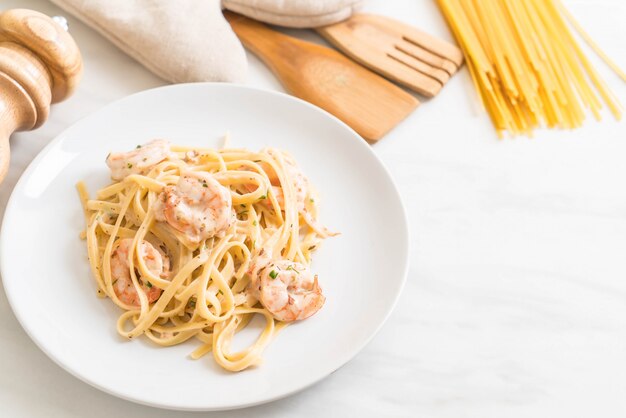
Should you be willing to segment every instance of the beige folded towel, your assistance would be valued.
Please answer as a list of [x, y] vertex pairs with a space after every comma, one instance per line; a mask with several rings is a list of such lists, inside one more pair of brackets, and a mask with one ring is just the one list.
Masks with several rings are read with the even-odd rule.
[[247, 65], [245, 54], [242, 46], [223, 16], [219, 0], [190, 0], [178, 1], [155, 0], [51, 0], [96, 30], [157, 75], [171, 82], [212, 81], [242, 81], [245, 77]]
[[[222, 15], [220, 0], [51, 0], [55, 3], [98, 31], [121, 49], [136, 59], [155, 74], [171, 82], [220, 81], [239, 82], [244, 80], [247, 67], [245, 53], [241, 44]], [[332, 23], [349, 17], [362, 0], [224, 0], [224, 6], [232, 10], [269, 23], [295, 27], [314, 27]]]
[[361, 6], [362, 0], [222, 0], [223, 7], [230, 10], [264, 22], [287, 27], [308, 28], [323, 26], [349, 18]]

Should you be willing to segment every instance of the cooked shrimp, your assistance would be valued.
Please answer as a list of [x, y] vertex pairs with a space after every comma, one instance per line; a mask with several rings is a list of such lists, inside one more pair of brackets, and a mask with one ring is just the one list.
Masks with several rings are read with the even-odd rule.
[[200, 172], [186, 172], [180, 178], [176, 186], [166, 186], [159, 195], [159, 199], [155, 212], [155, 218], [159, 221], [165, 221], [173, 228], [185, 234], [191, 242], [197, 242], [215, 236], [222, 236], [233, 220], [232, 201], [229, 189], [223, 186], [208, 173]]
[[[293, 161], [293, 164], [289, 163], [285, 167], [287, 172], [292, 180], [292, 186], [295, 193], [296, 200], [297, 206], [298, 211], [302, 211], [305, 207], [305, 202], [307, 197], [309, 193], [309, 183], [308, 179], [302, 172], [298, 166]], [[280, 194], [284, 194], [281, 188], [280, 192], [282, 193], [277, 193], [277, 200]], [[291, 159], [286, 161], [292, 161]]]
[[152, 167], [170, 156], [170, 149], [169, 142], [164, 140], [154, 140], [138, 147], [132, 151], [120, 153], [112, 153], [107, 157], [106, 162], [111, 170], [111, 178], [118, 181], [122, 180], [127, 176], [131, 174], [144, 174]]
[[251, 283], [252, 291], [256, 293], [258, 298], [264, 307], [279, 321], [288, 322], [305, 319], [315, 314], [323, 305], [326, 300], [318, 283], [317, 276], [312, 274], [309, 268], [299, 263], [288, 260], [280, 260], [271, 263], [261, 270]]
[[[122, 302], [132, 306], [140, 306], [140, 302], [138, 293], [132, 282], [129, 263], [129, 253], [133, 241], [130, 237], [121, 240], [111, 256], [111, 272], [114, 292]], [[155, 275], [165, 278], [168, 276], [170, 267], [169, 261], [169, 257], [157, 249], [147, 241], [142, 241], [138, 246], [139, 252], [149, 270]], [[137, 278], [150, 303], [154, 302], [160, 297], [161, 289], [152, 285], [149, 281], [142, 281], [136, 268]]]
[[269, 248], [262, 247], [252, 255], [250, 264], [247, 272], [250, 276], [254, 278], [258, 276], [259, 272], [267, 266], [272, 260], [272, 250], [273, 249]]
[[[309, 192], [309, 183], [308, 179], [300, 169], [294, 159], [283, 152], [284, 169], [295, 193], [297, 209], [300, 212], [305, 209], [305, 202]], [[259, 165], [267, 175], [271, 185], [272, 191], [280, 208], [285, 209], [283, 188], [277, 175], [273, 168], [268, 164], [260, 161]], [[252, 192], [256, 190], [258, 186], [252, 184], [244, 186], [248, 192]], [[266, 152], [272, 156], [276, 151], [270, 149]], [[270, 205], [269, 200], [265, 204]]]
[[[305, 206], [305, 200], [309, 193], [309, 183], [308, 179], [301, 170], [294, 159], [288, 154], [282, 153], [284, 164], [284, 168], [295, 194], [298, 211], [302, 211]], [[265, 164], [263, 164], [263, 168], [268, 174], [272, 187], [273, 192], [281, 208], [284, 208], [284, 194], [278, 178], [276, 174], [273, 170], [267, 170]], [[268, 150], [269, 155], [273, 155], [277, 151], [272, 150]]]
[[[285, 205], [283, 189], [280, 187], [272, 186], [272, 191], [280, 208], [283, 210], [285, 209]], [[306, 193], [302, 196], [300, 192], [296, 191], [296, 205], [299, 212], [301, 212], [305, 209], [305, 205]], [[269, 204], [269, 200], [268, 202], [267, 204]]]

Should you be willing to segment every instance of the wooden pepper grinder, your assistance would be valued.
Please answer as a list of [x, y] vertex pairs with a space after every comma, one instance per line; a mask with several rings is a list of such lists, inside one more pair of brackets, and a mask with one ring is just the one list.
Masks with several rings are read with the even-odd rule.
[[10, 156], [9, 137], [15, 131], [36, 129], [45, 122], [49, 114], [50, 104], [62, 101], [71, 95], [77, 86], [82, 72], [82, 59], [77, 46], [72, 38], [61, 24], [46, 15], [35, 11], [23, 9], [11, 9], [0, 14], [0, 184], [8, 171]]

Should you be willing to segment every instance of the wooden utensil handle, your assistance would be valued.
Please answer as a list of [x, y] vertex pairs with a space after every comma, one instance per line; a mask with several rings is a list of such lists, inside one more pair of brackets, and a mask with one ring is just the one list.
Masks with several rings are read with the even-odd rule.
[[14, 9], [0, 13], [0, 184], [4, 178], [8, 169], [10, 156], [9, 147], [9, 137], [14, 131], [35, 129], [44, 123], [48, 116], [50, 104], [64, 100], [72, 94], [78, 84], [82, 70], [82, 60], [79, 50], [72, 38], [60, 25], [44, 14], [35, 11], [23, 9]]
[[278, 56], [285, 57], [287, 62], [294, 59], [294, 54], [290, 52], [293, 47], [299, 40], [283, 34], [277, 31], [272, 29], [265, 24], [249, 18], [225, 10], [223, 14], [245, 47], [258, 57], [269, 67], [274, 71], [274, 60], [268, 58]]

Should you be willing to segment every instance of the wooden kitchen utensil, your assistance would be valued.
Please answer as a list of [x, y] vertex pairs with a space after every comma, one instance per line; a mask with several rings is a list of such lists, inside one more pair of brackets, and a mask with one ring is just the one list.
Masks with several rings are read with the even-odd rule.
[[48, 116], [51, 103], [60, 102], [72, 94], [78, 83], [82, 70], [82, 60], [78, 49], [72, 38], [59, 23], [39, 12], [23, 9], [13, 9], [0, 13], [0, 184], [8, 171], [10, 156], [9, 137], [14, 131], [35, 129], [44, 123]]
[[379, 139], [414, 110], [419, 103], [414, 97], [388, 81], [360, 65], [353, 62], [335, 50], [288, 36], [273, 30], [264, 24], [230, 12], [224, 12], [225, 16], [246, 48], [262, 59], [278, 77], [287, 90], [293, 94], [326, 110], [345, 122], [366, 139], [374, 141]]
[[357, 14], [344, 21], [315, 29], [318, 33], [348, 56], [376, 72], [427, 97], [434, 97], [464, 61], [462, 51], [452, 44], [425, 33], [418, 29], [391, 18], [375, 15]]

